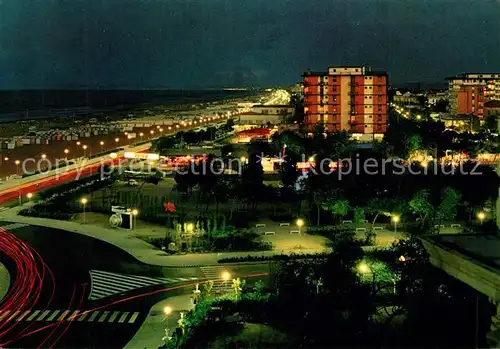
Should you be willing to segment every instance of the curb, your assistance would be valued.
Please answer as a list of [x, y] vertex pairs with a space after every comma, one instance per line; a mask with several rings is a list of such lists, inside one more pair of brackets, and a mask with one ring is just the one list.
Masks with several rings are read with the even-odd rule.
[[8, 292], [10, 287], [10, 274], [5, 266], [1, 263], [0, 264], [0, 302], [2, 301], [5, 296]]

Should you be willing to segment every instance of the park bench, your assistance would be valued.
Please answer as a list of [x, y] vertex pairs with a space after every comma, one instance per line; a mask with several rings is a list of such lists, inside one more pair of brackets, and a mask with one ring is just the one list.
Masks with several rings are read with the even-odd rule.
[[274, 232], [268, 231], [270, 232], [265, 232], [264, 235], [275, 235], [275, 232]]

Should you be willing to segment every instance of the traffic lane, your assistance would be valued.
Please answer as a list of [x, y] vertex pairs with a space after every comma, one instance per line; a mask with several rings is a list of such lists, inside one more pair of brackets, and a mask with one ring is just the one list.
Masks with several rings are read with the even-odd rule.
[[[119, 273], [132, 274], [150, 274], [150, 270], [155, 268], [139, 262], [133, 257], [124, 251], [112, 245], [100, 240], [62, 230], [35, 226], [26, 226], [10, 231], [15, 235], [27, 243], [38, 252], [54, 276], [55, 282], [55, 290], [52, 300], [52, 305], [66, 307], [71, 297], [74, 287], [83, 290], [88, 295], [91, 286], [90, 273], [91, 269], [107, 270]], [[42, 300], [47, 301], [52, 297], [48, 285], [44, 291]]]
[[10, 188], [0, 192], [0, 204], [11, 200], [16, 199], [20, 196], [27, 200], [26, 195], [29, 193], [36, 194], [36, 192], [53, 186], [75, 180], [81, 177], [99, 173], [102, 165], [117, 165], [123, 158], [118, 158], [113, 160], [112, 159], [102, 162], [84, 167], [78, 171], [74, 170], [66, 172], [61, 168], [61, 173], [52, 177], [42, 179], [14, 188]]

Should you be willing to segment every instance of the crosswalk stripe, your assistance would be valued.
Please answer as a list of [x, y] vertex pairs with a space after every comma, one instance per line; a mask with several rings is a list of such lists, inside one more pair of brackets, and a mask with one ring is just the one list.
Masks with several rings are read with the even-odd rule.
[[11, 312], [8, 310], [4, 311], [3, 311], [0, 316], [0, 320], [2, 320]]
[[104, 321], [109, 313], [111, 312], [108, 311], [104, 311], [104, 312], [100, 318], [99, 318], [98, 322], [104, 322]]
[[120, 274], [106, 271], [96, 270], [90, 270], [91, 284], [91, 291], [89, 297], [90, 300], [96, 300], [107, 297], [112, 295], [150, 286], [171, 283], [182, 282], [199, 279], [195, 277], [171, 277], [155, 278], [143, 276], [126, 274]]
[[20, 228], [28, 226], [30, 224], [18, 223], [12, 223], [14, 224], [5, 225], [7, 226], [2, 226], [2, 229], [9, 231], [11, 231]]
[[40, 310], [37, 310], [33, 312], [26, 320], [27, 321], [32, 321], [40, 312]]
[[128, 322], [130, 323], [134, 323], [137, 318], [139, 314], [139, 312], [134, 312], [132, 316], [131, 317]]
[[127, 317], [129, 313], [130, 312], [125, 312], [120, 318], [118, 322], [119, 323], [123, 323]]
[[82, 315], [78, 317], [77, 321], [80, 322], [84, 321], [87, 316], [88, 316], [89, 312], [87, 310], [86, 312], [84, 312], [81, 314]]
[[21, 316], [16, 319], [17, 322], [22, 321], [22, 319], [24, 319], [30, 312], [30, 310], [26, 310]]
[[114, 322], [118, 315], [119, 315], [120, 311], [114, 311], [110, 317], [109, 316], [108, 322], [110, 323]]
[[21, 311], [15, 311], [6, 321], [8, 322], [14, 319], [20, 312]]
[[109, 323], [131, 324], [135, 322], [140, 314], [140, 312], [126, 312], [109, 310], [105, 311], [79, 310], [23, 310], [13, 311], [9, 310], [0, 312], [0, 320], [4, 323], [11, 321], [42, 322], [64, 321], [73, 322], [80, 322]]
[[65, 310], [59, 317], [57, 321], [62, 321], [70, 312], [69, 310]]
[[60, 313], [60, 310], [55, 310], [51, 315], [48, 319], [47, 317], [47, 321], [53, 321], [56, 316]]
[[94, 311], [90, 317], [88, 321], [91, 322], [93, 322], [96, 318], [100, 312], [101, 311]]
[[44, 311], [39, 317], [38, 317], [36, 321], [42, 321], [51, 311], [49, 310]]
[[75, 310], [77, 311], [74, 311], [72, 315], [66, 319], [66, 320], [71, 322], [75, 320], [78, 316], [79, 312], [79, 310]]

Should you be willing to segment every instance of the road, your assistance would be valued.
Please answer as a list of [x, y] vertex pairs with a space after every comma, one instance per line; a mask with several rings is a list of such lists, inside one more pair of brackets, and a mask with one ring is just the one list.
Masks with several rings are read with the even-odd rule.
[[29, 287], [21, 286], [15, 291], [27, 301], [15, 304], [8, 295], [0, 307], [0, 347], [31, 348], [41, 346], [81, 348], [96, 347], [121, 348], [133, 337], [153, 305], [163, 299], [193, 290], [194, 284], [209, 279], [218, 279], [225, 270], [233, 276], [244, 276], [249, 274], [270, 272], [267, 263], [232, 266], [223, 266], [188, 268], [171, 268], [155, 267], [140, 263], [134, 257], [115, 247], [102, 241], [60, 230], [20, 224], [1, 222], [0, 237], [6, 238], [11, 249], [15, 241], [28, 246], [29, 253], [37, 257], [24, 263], [24, 271], [4, 250], [0, 261], [9, 269], [13, 283], [26, 282], [23, 274], [28, 274], [38, 281]]

